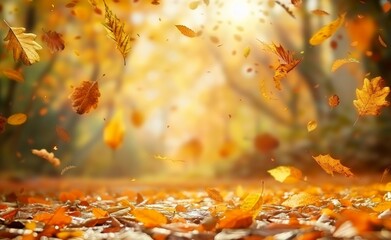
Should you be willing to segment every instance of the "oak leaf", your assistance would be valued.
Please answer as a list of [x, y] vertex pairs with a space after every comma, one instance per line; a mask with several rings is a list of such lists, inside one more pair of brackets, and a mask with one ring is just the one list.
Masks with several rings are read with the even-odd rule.
[[23, 82], [24, 80], [24, 78], [21, 72], [17, 70], [11, 69], [5, 69], [7, 70], [3, 70], [3, 74], [8, 78], [15, 81], [19, 82]]
[[314, 159], [320, 166], [325, 172], [331, 175], [335, 172], [345, 175], [347, 177], [351, 177], [355, 175], [350, 171], [350, 169], [349, 168], [342, 165], [340, 161], [340, 160], [332, 158], [329, 154], [325, 155], [319, 155], [315, 157], [313, 156]]
[[309, 43], [312, 45], [318, 45], [335, 33], [343, 23], [345, 19], [345, 15], [347, 13], [345, 13], [341, 15], [337, 18], [337, 19], [328, 24], [324, 26], [320, 29], [310, 38]]
[[197, 33], [193, 30], [183, 25], [175, 25], [178, 30], [185, 36], [192, 38], [198, 36], [198, 33]]
[[117, 149], [121, 144], [122, 143], [125, 131], [125, 125], [123, 121], [123, 115], [122, 111], [117, 111], [115, 115], [113, 117], [104, 128], [104, 133], [103, 135], [104, 141], [109, 147], [113, 149]]
[[98, 83], [97, 81], [83, 81], [80, 86], [76, 87], [70, 96], [70, 98], [72, 102], [72, 106], [76, 113], [81, 114], [88, 113], [92, 109], [96, 109], [100, 95]]
[[61, 162], [60, 161], [58, 158], [57, 159], [51, 151], [50, 153], [45, 149], [38, 150], [36, 149], [32, 149], [32, 153], [37, 156], [46, 160], [54, 166], [56, 167], [60, 165]]
[[281, 90], [281, 80], [286, 77], [286, 75], [298, 65], [301, 61], [301, 59], [298, 59], [294, 57], [294, 53], [290, 51], [285, 49], [282, 45], [277, 45], [273, 43], [272, 44], [268, 44], [261, 42], [265, 48], [264, 50], [268, 51], [276, 55], [279, 59], [279, 64], [275, 69], [274, 77], [273, 78], [275, 85], [275, 87], [279, 90]]
[[136, 220], [143, 223], [145, 227], [149, 228], [163, 225], [167, 223], [167, 218], [161, 213], [153, 209], [141, 208], [136, 208], [138, 209], [134, 209], [131, 213], [135, 216]]
[[115, 41], [117, 45], [117, 49], [119, 50], [123, 57], [124, 61], [124, 65], [126, 65], [126, 58], [129, 53], [131, 49], [131, 39], [129, 34], [125, 33], [124, 28], [124, 23], [123, 23], [118, 19], [116, 15], [112, 13], [112, 12], [107, 5], [105, 1], [104, 0], [105, 8], [105, 21], [104, 25], [108, 31], [109, 32], [108, 36]]
[[7, 122], [8, 124], [13, 125], [20, 125], [26, 122], [27, 118], [27, 115], [22, 113], [17, 113], [15, 114], [14, 114], [8, 117]]
[[42, 41], [44, 41], [48, 47], [51, 53], [55, 53], [56, 52], [61, 51], [65, 48], [65, 44], [63, 39], [62, 38], [62, 34], [55, 32], [57, 31], [52, 31], [50, 30], [48, 31], [44, 31], [44, 33], [42, 36]]
[[339, 105], [340, 101], [339, 97], [337, 97], [339, 96], [335, 94], [331, 96], [330, 96], [328, 100], [328, 102], [329, 106], [333, 108]]
[[283, 183], [283, 182], [288, 183], [296, 182], [302, 178], [302, 171], [294, 167], [288, 166], [280, 166], [273, 169], [268, 170], [267, 172], [276, 180]]
[[357, 110], [360, 116], [367, 115], [375, 115], [375, 116], [379, 115], [382, 107], [387, 107], [390, 103], [386, 99], [390, 91], [390, 87], [383, 87], [384, 80], [380, 77], [374, 77], [371, 81], [366, 78], [364, 80], [363, 89], [356, 89], [357, 100], [354, 100], [353, 103]]
[[10, 27], [6, 21], [5, 22], [9, 28], [8, 34], [4, 39], [4, 41], [8, 41], [7, 45], [7, 49], [13, 51], [13, 56], [14, 60], [21, 60], [24, 65], [30, 65], [40, 60], [37, 50], [43, 49], [38, 43], [34, 41], [36, 37], [36, 35], [32, 33], [25, 33], [26, 28], [20, 27]]

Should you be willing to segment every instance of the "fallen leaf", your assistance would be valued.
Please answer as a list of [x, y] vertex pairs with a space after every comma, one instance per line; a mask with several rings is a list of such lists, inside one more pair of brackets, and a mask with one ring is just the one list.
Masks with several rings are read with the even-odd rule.
[[220, 193], [217, 189], [211, 188], [206, 188], [206, 191], [209, 197], [217, 202], [224, 202], [224, 200]]
[[175, 25], [180, 32], [185, 36], [192, 38], [197, 36], [198, 34], [196, 32], [189, 28], [183, 25]]
[[332, 158], [329, 154], [325, 155], [319, 155], [315, 157], [313, 155], [313, 157], [315, 160], [321, 167], [325, 172], [333, 176], [334, 171], [335, 172], [345, 175], [347, 177], [351, 177], [355, 175], [350, 171], [350, 169], [349, 168], [342, 165], [340, 161], [340, 160]]
[[72, 102], [72, 106], [76, 113], [81, 114], [88, 113], [92, 109], [96, 109], [98, 104], [98, 100], [100, 96], [99, 88], [98, 86], [98, 82], [96, 81], [83, 81], [80, 86], [76, 87], [70, 96], [70, 98]]
[[39, 54], [35, 51], [42, 49], [42, 47], [38, 43], [34, 41], [36, 37], [36, 35], [32, 33], [25, 33], [26, 28], [20, 27], [10, 27], [8, 23], [4, 19], [4, 21], [9, 28], [8, 34], [3, 40], [7, 42], [7, 49], [13, 51], [13, 56], [14, 60], [21, 60], [24, 65], [30, 65], [40, 60]]
[[294, 53], [287, 50], [281, 45], [277, 45], [273, 43], [271, 44], [266, 44], [262, 42], [261, 42], [265, 48], [265, 50], [270, 52], [276, 55], [282, 62], [282, 64], [280, 61], [279, 65], [275, 68], [275, 73], [273, 78], [275, 85], [275, 87], [279, 90], [281, 90], [281, 80], [286, 77], [286, 75], [298, 65], [301, 61], [301, 59], [296, 59], [293, 55]]
[[288, 166], [279, 166], [275, 168], [267, 171], [275, 180], [276, 180], [283, 183], [292, 183], [296, 182], [302, 178], [302, 171], [294, 167]]
[[34, 216], [33, 220], [45, 223], [47, 225], [51, 225], [64, 226], [72, 222], [72, 218], [66, 214], [67, 208], [68, 207], [60, 207], [53, 213], [49, 213], [43, 212], [45, 213], [39, 213]]
[[304, 192], [300, 192], [300, 193], [290, 196], [288, 199], [281, 203], [281, 205], [292, 208], [310, 205], [317, 203], [319, 201], [319, 197], [316, 196], [309, 193]]
[[353, 103], [357, 110], [360, 116], [367, 115], [379, 115], [382, 107], [389, 106], [389, 102], [386, 99], [390, 91], [390, 87], [383, 87], [384, 81], [381, 77], [374, 77], [371, 81], [366, 78], [364, 80], [363, 89], [356, 89], [357, 100], [354, 100]]
[[126, 58], [129, 53], [131, 49], [131, 39], [129, 34], [125, 33], [124, 28], [124, 23], [123, 23], [118, 19], [116, 15], [114, 15], [107, 5], [105, 1], [104, 0], [105, 8], [105, 21], [104, 25], [108, 31], [108, 36], [115, 41], [117, 45], [117, 49], [119, 50], [123, 57], [124, 63], [125, 66], [126, 64]]
[[312, 120], [308, 122], [307, 125], [307, 131], [310, 132], [316, 129], [317, 127], [317, 122], [313, 120]]
[[227, 210], [224, 214], [223, 217], [219, 220], [218, 224], [218, 228], [222, 228], [226, 229], [226, 228], [230, 229], [234, 229], [247, 228], [251, 225], [253, 221], [253, 218], [252, 213], [248, 212], [250, 211], [245, 211], [241, 209], [235, 209], [231, 210]]
[[254, 192], [248, 194], [241, 203], [240, 208], [241, 209], [245, 211], [255, 211], [261, 208], [263, 200], [262, 195], [262, 193]]
[[340, 100], [338, 96], [339, 95], [335, 95], [335, 94], [331, 96], [330, 96], [328, 100], [328, 102], [329, 106], [333, 108], [338, 106], [340, 102]]
[[346, 13], [340, 15], [337, 19], [328, 24], [324, 26], [320, 29], [310, 38], [309, 43], [312, 45], [318, 45], [335, 33], [343, 23], [344, 22]]
[[54, 166], [57, 167], [60, 165], [60, 160], [54, 156], [54, 154], [50, 152], [50, 153], [45, 149], [38, 150], [36, 149], [32, 149], [32, 153], [37, 156], [46, 160]]
[[347, 63], [359, 63], [359, 61], [357, 59], [353, 58], [346, 58], [342, 59], [338, 59], [333, 62], [331, 69], [332, 72], [334, 72], [343, 65]]
[[323, 10], [319, 9], [314, 9], [316, 10], [312, 10], [311, 13], [313, 13], [315, 15], [320, 16], [329, 15], [329, 13]]
[[61, 34], [54, 31], [48, 30], [50, 31], [44, 31], [44, 33], [42, 36], [42, 41], [44, 41], [48, 47], [51, 53], [53, 53], [64, 50], [65, 46], [65, 44]]
[[17, 113], [15, 114], [14, 114], [8, 117], [7, 122], [8, 124], [13, 125], [20, 125], [26, 122], [27, 118], [27, 115], [22, 113]]
[[125, 125], [123, 121], [123, 114], [119, 109], [105, 127], [104, 130], [103, 137], [104, 141], [109, 147], [113, 149], [117, 149], [122, 143], [125, 131]]
[[135, 216], [136, 220], [143, 223], [145, 227], [149, 228], [163, 225], [167, 223], [167, 218], [161, 213], [153, 209], [141, 208], [135, 208], [131, 213]]
[[23, 82], [24, 80], [24, 78], [21, 72], [17, 70], [9, 69], [5, 70], [3, 70], [3, 74], [8, 78], [15, 81], [19, 82]]
[[92, 212], [95, 218], [103, 218], [108, 216], [109, 215], [108, 212], [100, 208], [94, 207], [93, 209], [92, 207]]

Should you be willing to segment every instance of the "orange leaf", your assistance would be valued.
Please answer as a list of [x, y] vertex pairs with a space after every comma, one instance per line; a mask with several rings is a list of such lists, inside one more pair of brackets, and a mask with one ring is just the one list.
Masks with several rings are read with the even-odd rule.
[[340, 101], [338, 95], [333, 94], [335, 95], [330, 96], [328, 100], [329, 106], [333, 108], [339, 105]]
[[214, 200], [218, 202], [224, 202], [224, 200], [220, 193], [217, 189], [211, 188], [207, 188], [206, 191], [209, 197]]
[[27, 118], [26, 114], [20, 113], [16, 113], [18, 114], [14, 114], [8, 117], [7, 122], [8, 124], [13, 125], [20, 125], [24, 123], [25, 121], [26, 123]]
[[65, 47], [64, 41], [61, 34], [54, 31], [48, 30], [50, 31], [44, 31], [44, 33], [42, 36], [42, 41], [45, 42], [49, 49], [51, 53], [56, 53], [54, 52], [62, 51]]
[[183, 25], [175, 25], [180, 32], [185, 36], [190, 37], [192, 38], [197, 36], [198, 34], [196, 32], [189, 28]]
[[268, 169], [268, 173], [276, 180], [280, 182], [291, 183], [296, 182], [302, 178], [302, 171], [294, 167], [288, 166], [280, 166], [273, 169], [269, 170]]
[[133, 111], [130, 118], [133, 125], [137, 128], [141, 127], [143, 124], [145, 120], [143, 113], [140, 111], [137, 110]]
[[81, 114], [87, 113], [92, 109], [96, 109], [98, 104], [98, 99], [100, 95], [99, 89], [97, 81], [83, 81], [79, 87], [76, 87], [70, 96], [70, 98], [72, 102], [72, 106], [76, 113]]
[[326, 155], [319, 155], [315, 157], [313, 155], [313, 157], [318, 164], [322, 167], [325, 172], [331, 175], [333, 175], [333, 172], [336, 172], [345, 175], [346, 177], [350, 177], [354, 175], [350, 170], [349, 168], [342, 165], [339, 160], [333, 158], [328, 154]]
[[93, 207], [92, 212], [96, 219], [97, 218], [103, 218], [108, 216], [108, 212], [100, 208], [94, 208]]
[[149, 228], [158, 226], [163, 225], [167, 223], [167, 218], [161, 213], [155, 210], [143, 208], [133, 209], [132, 214], [135, 216], [136, 220], [143, 223], [145, 227]]
[[313, 13], [315, 15], [320, 16], [329, 15], [329, 13], [323, 10], [319, 9], [314, 9], [316, 10], [312, 10], [311, 13]]
[[23, 82], [24, 80], [24, 78], [20, 71], [12, 69], [6, 69], [8, 70], [3, 70], [3, 74], [8, 78], [15, 81], [19, 82]]
[[104, 129], [104, 133], [103, 135], [104, 141], [109, 147], [113, 149], [117, 149], [122, 143], [125, 131], [125, 125], [123, 121], [123, 115], [122, 111], [119, 110], [108, 123], [105, 127]]
[[293, 208], [296, 207], [306, 206], [307, 205], [314, 204], [319, 201], [319, 197], [316, 196], [305, 192], [300, 192], [302, 193], [296, 194], [291, 196], [281, 204], [281, 205]]
[[36, 214], [33, 219], [44, 223], [47, 225], [53, 225], [64, 226], [72, 222], [72, 218], [66, 214], [67, 208], [68, 207], [60, 207], [53, 213], [45, 213], [47, 212]]
[[275, 137], [268, 133], [264, 133], [256, 136], [256, 137], [254, 140], [254, 145], [257, 150], [261, 153], [268, 153], [272, 151], [278, 147], [279, 145], [279, 141]]
[[312, 45], [318, 45], [335, 33], [343, 23], [345, 19], [345, 13], [341, 15], [337, 18], [337, 19], [328, 24], [324, 26], [320, 29], [310, 38], [309, 43]]
[[331, 69], [332, 72], [334, 72], [338, 69], [343, 65], [347, 63], [359, 63], [359, 61], [357, 59], [353, 58], [345, 58], [343, 59], [338, 59], [333, 62]]
[[316, 129], [317, 127], [317, 122], [314, 120], [312, 120], [307, 123], [307, 128], [308, 132], [310, 132]]
[[252, 223], [253, 222], [253, 218], [252, 213], [239, 209], [235, 209], [233, 210], [229, 210], [225, 212], [223, 217], [219, 220], [219, 228], [227, 228], [231, 229], [244, 228], [248, 228]]
[[59, 195], [59, 200], [63, 202], [69, 201], [74, 202], [76, 200], [81, 200], [84, 196], [83, 192], [79, 190], [71, 190], [73, 191], [65, 192], [61, 192]]
[[366, 77], [364, 80], [363, 89], [356, 89], [357, 100], [354, 100], [353, 103], [357, 110], [360, 116], [367, 115], [379, 115], [382, 107], [387, 107], [390, 103], [386, 99], [390, 91], [390, 87], [383, 87], [384, 80], [380, 77], [376, 77], [369, 81]]

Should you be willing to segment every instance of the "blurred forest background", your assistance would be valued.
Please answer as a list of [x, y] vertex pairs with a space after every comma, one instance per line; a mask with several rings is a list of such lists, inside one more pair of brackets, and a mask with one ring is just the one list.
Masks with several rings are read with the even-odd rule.
[[[391, 86], [391, 15], [388, 1], [364, 0], [303, 0], [300, 6], [294, 6], [291, 1], [253, 0], [213, 0], [208, 1], [186, 0], [106, 0], [107, 5], [125, 24], [125, 31], [132, 34], [132, 49], [124, 66], [122, 57], [103, 26], [105, 10], [103, 0], [91, 0], [2, 0], [0, 4], [0, 17], [14, 27], [25, 27], [27, 32], [36, 33], [38, 44], [45, 46], [41, 38], [44, 31], [52, 30], [62, 34], [65, 44], [65, 50], [53, 54], [45, 47], [39, 51], [41, 61], [30, 66], [25, 66], [13, 60], [12, 53], [7, 51], [4, 43], [0, 45], [0, 115], [7, 117], [15, 113], [24, 113], [29, 117], [23, 125], [15, 126], [8, 125], [0, 137], [0, 169], [2, 175], [30, 176], [39, 175], [58, 176], [64, 167], [77, 166], [64, 175], [71, 176], [110, 176], [136, 178], [145, 177], [242, 177], [261, 176], [265, 170], [281, 165], [293, 165], [309, 175], [320, 169], [311, 157], [328, 153], [339, 159], [354, 172], [382, 172], [391, 162], [391, 118], [389, 106], [377, 117], [362, 117], [354, 124], [358, 114], [352, 102], [355, 98], [355, 88], [362, 87], [363, 79], [382, 76]], [[282, 91], [274, 88], [272, 67], [277, 58], [264, 50], [260, 42], [280, 44], [303, 60], [282, 82]], [[98, 79], [101, 95], [97, 109], [85, 115], [78, 115], [73, 111], [69, 96], [73, 88], [83, 81]], [[319, 46], [312, 46], [307, 42], [318, 29], [334, 20], [346, 11], [345, 24], [332, 36]], [[124, 130], [123, 141], [117, 149], [109, 148], [103, 139], [104, 129], [113, 117], [119, 118]], [[56, 168], [31, 153], [31, 148], [52, 151], [61, 161], [61, 166]], [[357, 58], [361, 63], [347, 64], [331, 73], [331, 65], [337, 58]], [[11, 80], [1, 73], [7, 69], [20, 69], [24, 77], [23, 83]], [[175, 26], [179, 23], [202, 33], [192, 39], [181, 34]], [[331, 109], [327, 99], [334, 94], [340, 97], [340, 106]], [[307, 132], [307, 123], [312, 120], [317, 121], [319, 127], [311, 132]], [[9, 27], [2, 22], [0, 28], [2, 39], [6, 36]], [[312, 13], [317, 8], [330, 14], [320, 16]], [[378, 40], [379, 34], [388, 47], [384, 47]]]

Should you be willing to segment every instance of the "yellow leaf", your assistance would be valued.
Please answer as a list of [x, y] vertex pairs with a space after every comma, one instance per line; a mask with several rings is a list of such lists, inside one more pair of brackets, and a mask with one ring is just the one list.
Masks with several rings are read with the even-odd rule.
[[40, 60], [39, 54], [35, 51], [42, 49], [42, 48], [38, 43], [34, 41], [36, 37], [36, 35], [32, 33], [25, 33], [26, 28], [20, 27], [10, 27], [6, 21], [4, 20], [8, 27], [9, 27], [9, 31], [7, 35], [4, 39], [4, 41], [8, 41], [7, 45], [7, 49], [13, 51], [13, 56], [14, 60], [21, 60], [24, 65], [30, 65]]
[[382, 107], [389, 106], [389, 102], [386, 99], [390, 91], [390, 87], [383, 87], [384, 80], [380, 77], [376, 77], [369, 81], [366, 77], [364, 80], [363, 89], [356, 89], [357, 100], [354, 100], [353, 103], [357, 110], [360, 116], [367, 115], [379, 115]]
[[18, 114], [14, 114], [9, 117], [8, 116], [7, 122], [8, 124], [13, 125], [20, 125], [27, 121], [27, 116], [25, 114], [21, 113], [16, 113]]
[[123, 140], [124, 135], [125, 131], [125, 126], [123, 120], [123, 115], [122, 111], [117, 111], [117, 112], [105, 127], [104, 130], [104, 141], [110, 148], [115, 149], [119, 147]]
[[353, 58], [345, 58], [343, 59], [339, 59], [335, 60], [333, 64], [332, 65], [331, 71], [334, 72], [343, 65], [347, 63], [359, 63], [359, 61], [357, 59]]
[[199, 5], [201, 3], [198, 1], [194, 1], [189, 3], [189, 8], [192, 10], [196, 9]]
[[244, 50], [243, 55], [246, 59], [249, 55], [251, 51], [250, 47], [246, 47]]
[[119, 50], [123, 57], [124, 61], [124, 65], [126, 65], [126, 58], [129, 53], [131, 49], [131, 42], [130, 35], [124, 32], [124, 24], [118, 19], [116, 15], [114, 15], [107, 5], [105, 1], [104, 0], [105, 8], [105, 21], [104, 25], [108, 31], [109, 32], [108, 36], [115, 41], [117, 45], [117, 49]]
[[189, 28], [183, 25], [175, 25], [180, 32], [185, 36], [190, 37], [192, 38], [197, 36], [198, 34], [196, 32]]
[[100, 95], [99, 89], [97, 81], [83, 81], [81, 85], [78, 87], [76, 87], [70, 96], [70, 98], [72, 102], [72, 106], [76, 113], [81, 114], [87, 113], [92, 109], [96, 109]]
[[314, 204], [319, 201], [319, 197], [316, 196], [305, 192], [300, 192], [302, 193], [296, 194], [291, 196], [280, 205], [282, 205], [287, 207], [291, 207], [291, 208], [304, 206]]
[[24, 78], [20, 71], [15, 70], [11, 69], [6, 69], [8, 70], [3, 70], [3, 74], [8, 78], [12, 80], [14, 80], [18, 82], [23, 82], [24, 80]]
[[207, 188], [206, 191], [209, 197], [214, 200], [218, 202], [224, 202], [224, 200], [220, 193], [217, 189], [211, 188]]
[[245, 211], [255, 211], [259, 209], [262, 205], [262, 193], [251, 193], [246, 196], [246, 197], [242, 202], [240, 206], [241, 209]]
[[280, 166], [273, 169], [269, 170], [268, 169], [268, 173], [276, 180], [280, 182], [289, 183], [291, 183], [296, 182], [302, 178], [302, 171], [294, 167], [288, 166]]
[[315, 160], [322, 168], [325, 172], [331, 175], [333, 175], [333, 172], [336, 172], [345, 175], [346, 177], [350, 177], [354, 175], [350, 170], [348, 167], [343, 166], [340, 162], [340, 160], [332, 158], [329, 154], [325, 155], [319, 155], [315, 157], [313, 155], [313, 157]]
[[308, 132], [310, 132], [316, 129], [317, 127], [317, 122], [313, 120], [309, 121], [307, 124], [307, 128]]
[[161, 213], [155, 210], [143, 208], [133, 209], [132, 214], [135, 216], [136, 220], [143, 223], [145, 227], [149, 228], [163, 225], [167, 223], [167, 218]]
[[317, 45], [321, 44], [324, 40], [328, 38], [338, 30], [339, 28], [343, 23], [345, 19], [345, 15], [347, 13], [345, 13], [341, 15], [337, 18], [337, 19], [328, 24], [324, 26], [320, 29], [310, 38], [309, 43], [312, 45]]
[[338, 95], [333, 94], [335, 95], [330, 96], [328, 100], [329, 106], [333, 108], [339, 105], [340, 101]]

